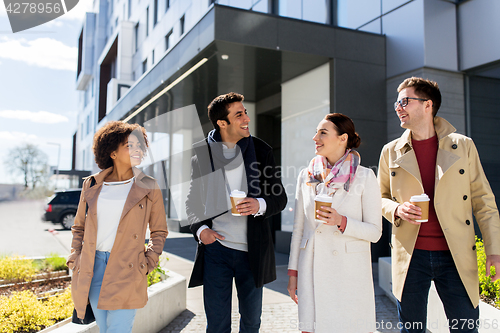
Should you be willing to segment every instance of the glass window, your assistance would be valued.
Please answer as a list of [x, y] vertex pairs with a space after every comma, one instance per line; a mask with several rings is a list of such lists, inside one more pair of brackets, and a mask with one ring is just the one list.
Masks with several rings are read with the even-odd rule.
[[184, 34], [185, 30], [185, 15], [183, 15], [180, 19], [180, 35], [182, 36]]
[[337, 0], [338, 8], [337, 6], [338, 24], [339, 26], [353, 29], [357, 29], [362, 26], [381, 15], [381, 0]]
[[254, 0], [254, 3], [252, 9], [253, 11], [267, 13], [269, 12], [269, 0]]
[[86, 134], [88, 135], [90, 131], [90, 115], [87, 115], [86, 122]]
[[323, 0], [303, 0], [303, 7], [302, 5], [303, 12], [302, 19], [308, 21], [316, 22], [324, 24], [327, 24], [329, 19], [327, 1]]
[[247, 9], [247, 10], [251, 8], [252, 6], [252, 0], [230, 0], [230, 6], [238, 8]]
[[360, 28], [359, 30], [362, 31], [368, 32], [381, 34], [381, 19], [376, 19], [376, 20]]
[[142, 64], [142, 74], [144, 74], [147, 70], [147, 59], [145, 59]]
[[157, 26], [156, 25], [158, 22], [159, 15], [158, 8], [158, 0], [154, 0], [154, 11], [153, 16], [154, 14], [153, 21], [153, 26]]
[[74, 204], [78, 204], [80, 198], [81, 192], [68, 192], [69, 197], [69, 201]]
[[64, 204], [69, 202], [69, 195], [66, 193], [58, 193], [60, 194], [56, 194], [55, 198], [52, 200], [51, 204]]
[[382, 0], [382, 11], [384, 14], [391, 10], [392, 10], [406, 3], [408, 1], [406, 0]]
[[146, 38], [149, 34], [149, 5], [146, 9]]
[[165, 37], [165, 51], [166, 51], [171, 47], [172, 43], [171, 38], [172, 40], [172, 36], [173, 30], [170, 30], [166, 36]]
[[137, 52], [139, 44], [139, 23], [137, 23], [134, 28], [134, 35], [135, 39], [134, 37], [135, 45], [135, 51]]
[[279, 2], [279, 15], [282, 16], [294, 18], [298, 19], [302, 19], [302, 5], [303, 5], [301, 0], [283, 0]]

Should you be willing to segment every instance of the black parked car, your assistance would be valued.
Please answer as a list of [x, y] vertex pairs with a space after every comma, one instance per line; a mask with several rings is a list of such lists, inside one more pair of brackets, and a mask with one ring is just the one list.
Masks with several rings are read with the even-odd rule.
[[54, 223], [61, 223], [64, 228], [68, 230], [73, 226], [75, 217], [77, 210], [80, 197], [81, 193], [81, 189], [72, 189], [66, 190], [56, 191], [54, 195], [50, 198], [48, 203], [45, 208], [45, 212], [42, 217], [44, 221], [51, 221]]

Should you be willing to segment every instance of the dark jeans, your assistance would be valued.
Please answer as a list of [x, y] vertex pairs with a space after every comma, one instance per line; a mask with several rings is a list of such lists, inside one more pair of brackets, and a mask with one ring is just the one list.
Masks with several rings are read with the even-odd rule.
[[262, 307], [262, 288], [256, 288], [255, 284], [248, 260], [248, 253], [228, 248], [216, 241], [213, 243], [205, 246], [204, 278], [203, 279], [204, 303], [207, 320], [207, 333], [231, 333], [231, 313], [232, 283], [234, 277], [239, 304], [240, 320], [240, 332], [248, 333], [259, 332]]
[[442, 302], [448, 319], [448, 323], [437, 323], [441, 327], [447, 324], [451, 332], [465, 332], [478, 333], [476, 324], [479, 318], [479, 307], [474, 308], [459, 276], [450, 251], [429, 251], [414, 249], [404, 286], [401, 302], [398, 302], [398, 312], [402, 333], [426, 333], [427, 309], [428, 297], [431, 281], [434, 280], [435, 287]]

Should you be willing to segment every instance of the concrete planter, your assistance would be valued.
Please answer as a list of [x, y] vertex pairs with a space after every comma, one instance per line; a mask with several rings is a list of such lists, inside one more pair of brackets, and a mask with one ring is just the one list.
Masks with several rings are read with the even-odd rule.
[[[448, 321], [443, 306], [433, 282], [432, 281], [429, 293], [427, 316], [427, 326], [428, 332], [437, 333], [448, 333], [449, 331]], [[500, 310], [490, 305], [480, 301], [479, 307], [480, 317], [480, 325], [479, 332], [482, 333], [500, 333]], [[379, 274], [379, 285], [384, 291], [387, 297], [391, 299], [396, 305], [396, 299], [392, 293], [391, 259], [391, 257], [380, 257], [379, 260], [378, 270]], [[456, 324], [457, 329], [458, 328], [465, 323], [461, 322]]]
[[[184, 276], [171, 271], [166, 271], [168, 278], [165, 280], [155, 284], [148, 288], [148, 304], [143, 308], [138, 310], [136, 315], [132, 332], [135, 333], [156, 333], [166, 326], [182, 312], [186, 309], [186, 280]], [[39, 333], [99, 333], [98, 325], [94, 322], [88, 325], [80, 325], [71, 323], [71, 318], [40, 331]]]

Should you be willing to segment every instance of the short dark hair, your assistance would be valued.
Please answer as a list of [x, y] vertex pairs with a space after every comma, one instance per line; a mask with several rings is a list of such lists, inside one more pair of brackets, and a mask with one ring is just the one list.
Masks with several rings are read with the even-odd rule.
[[99, 168], [103, 170], [113, 166], [113, 161], [110, 156], [112, 152], [116, 151], [120, 145], [126, 142], [131, 134], [135, 135], [141, 144], [141, 149], [144, 153], [146, 155], [148, 144], [149, 146], [145, 128], [137, 124], [130, 124], [120, 121], [111, 121], [107, 123], [96, 132], [93, 139], [93, 150], [95, 157], [95, 161]]
[[230, 123], [227, 117], [228, 113], [228, 109], [229, 105], [235, 102], [241, 102], [244, 100], [244, 96], [235, 92], [231, 92], [226, 94], [218, 96], [209, 104], [208, 109], [208, 116], [213, 125], [216, 130], [220, 130], [220, 129], [217, 123], [218, 120], [225, 120], [229, 125]]
[[434, 117], [435, 117], [440, 107], [441, 103], [441, 95], [438, 84], [434, 81], [417, 77], [411, 77], [404, 80], [399, 86], [397, 90], [398, 93], [405, 88], [409, 88], [414, 87], [414, 91], [416, 95], [420, 98], [430, 99], [433, 103], [432, 112]]
[[355, 127], [353, 121], [347, 116], [343, 114], [339, 113], [332, 113], [327, 115], [326, 115], [324, 119], [329, 121], [333, 123], [335, 129], [339, 135], [346, 133], [348, 136], [347, 148], [350, 149], [354, 148], [358, 148], [361, 142], [359, 135], [355, 131]]

